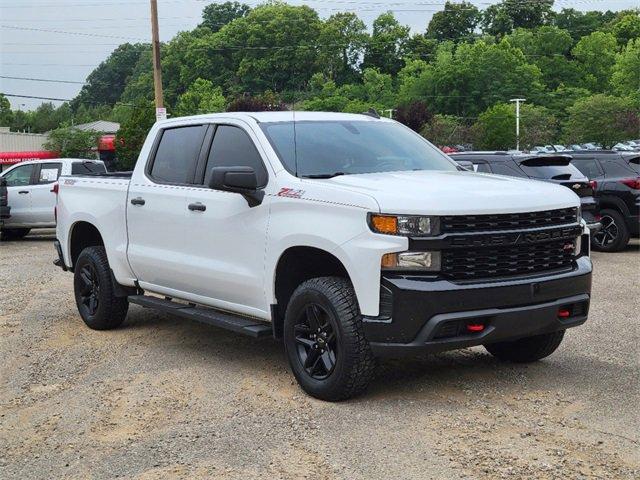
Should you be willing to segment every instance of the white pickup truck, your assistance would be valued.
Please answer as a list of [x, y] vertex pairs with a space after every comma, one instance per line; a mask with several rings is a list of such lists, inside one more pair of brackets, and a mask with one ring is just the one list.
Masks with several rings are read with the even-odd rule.
[[566, 329], [586, 322], [589, 307], [592, 269], [589, 253], [589, 232], [581, 218], [579, 198], [569, 189], [552, 184], [465, 171], [427, 141], [399, 123], [372, 115], [296, 112], [214, 114], [161, 121], [151, 129], [133, 172], [61, 177], [58, 199], [57, 265], [74, 273], [75, 300], [84, 323], [95, 330], [119, 327], [132, 303], [252, 335], [282, 337], [292, 372], [306, 393], [330, 401], [348, 398], [362, 391], [372, 379], [377, 357], [421, 354], [482, 345], [499, 359], [527, 363], [550, 355], [560, 344]]

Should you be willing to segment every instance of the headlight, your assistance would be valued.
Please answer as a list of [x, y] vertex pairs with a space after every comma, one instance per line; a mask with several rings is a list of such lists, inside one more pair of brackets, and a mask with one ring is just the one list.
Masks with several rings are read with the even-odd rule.
[[433, 271], [440, 271], [441, 267], [441, 256], [439, 251], [428, 251], [424, 252], [408, 252], [385, 254], [382, 258], [381, 266], [383, 270], [394, 270]]
[[432, 216], [421, 216], [391, 215], [371, 214], [369, 223], [372, 231], [383, 234], [413, 236], [431, 236], [439, 234], [440, 226], [439, 218]]

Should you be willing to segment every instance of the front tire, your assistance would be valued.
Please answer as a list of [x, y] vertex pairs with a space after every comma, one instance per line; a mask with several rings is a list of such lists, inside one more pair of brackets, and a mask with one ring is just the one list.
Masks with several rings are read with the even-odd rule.
[[353, 287], [347, 279], [338, 277], [320, 277], [303, 282], [294, 292], [287, 306], [284, 323], [284, 340], [286, 352], [293, 373], [302, 389], [313, 397], [328, 401], [338, 401], [350, 398], [364, 391], [374, 376], [376, 361], [363, 334], [362, 321]]
[[601, 217], [600, 221], [602, 225], [602, 229], [593, 235], [592, 240], [594, 249], [605, 252], [616, 252], [625, 248], [629, 241], [630, 234], [624, 218], [622, 214], [616, 210], [608, 209], [601, 210]]
[[551, 355], [559, 346], [563, 339], [565, 331], [561, 330], [556, 332], [528, 337], [513, 341], [501, 342], [485, 345], [485, 348], [494, 356], [501, 360], [510, 361], [516, 363], [528, 363], [536, 361]]
[[3, 228], [0, 233], [0, 237], [2, 241], [18, 240], [23, 239], [29, 233], [31, 229], [27, 228]]
[[80, 314], [85, 323], [89, 328], [97, 330], [104, 330], [116, 328], [121, 325], [126, 316], [129, 304], [127, 298], [115, 296], [115, 282], [112, 276], [104, 247], [98, 246], [86, 247], [80, 254], [74, 267], [74, 290], [77, 307]]

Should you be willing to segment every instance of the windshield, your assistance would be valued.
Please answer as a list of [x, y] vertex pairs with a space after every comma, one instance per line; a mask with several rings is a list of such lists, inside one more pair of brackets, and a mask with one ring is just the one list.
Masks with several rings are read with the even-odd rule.
[[287, 170], [301, 177], [314, 177], [381, 172], [419, 170], [457, 170], [455, 164], [436, 148], [413, 132], [398, 124], [387, 122], [361, 121], [295, 121], [295, 141], [294, 141], [294, 122], [276, 122], [259, 124]]

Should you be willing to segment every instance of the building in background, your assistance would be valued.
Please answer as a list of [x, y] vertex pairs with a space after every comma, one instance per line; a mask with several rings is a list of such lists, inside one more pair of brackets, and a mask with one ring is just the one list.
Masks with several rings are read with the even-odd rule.
[[115, 136], [121, 124], [109, 121], [99, 120], [90, 123], [75, 125], [75, 128], [81, 130], [102, 133], [98, 140], [97, 151], [99, 159], [105, 163], [107, 170], [111, 171], [115, 169], [116, 160], [115, 156], [116, 152]]
[[48, 134], [41, 134], [10, 132], [8, 127], [0, 127], [0, 171], [1, 171], [16, 163], [28, 160], [57, 158], [58, 153], [44, 150], [44, 145], [48, 139]]

